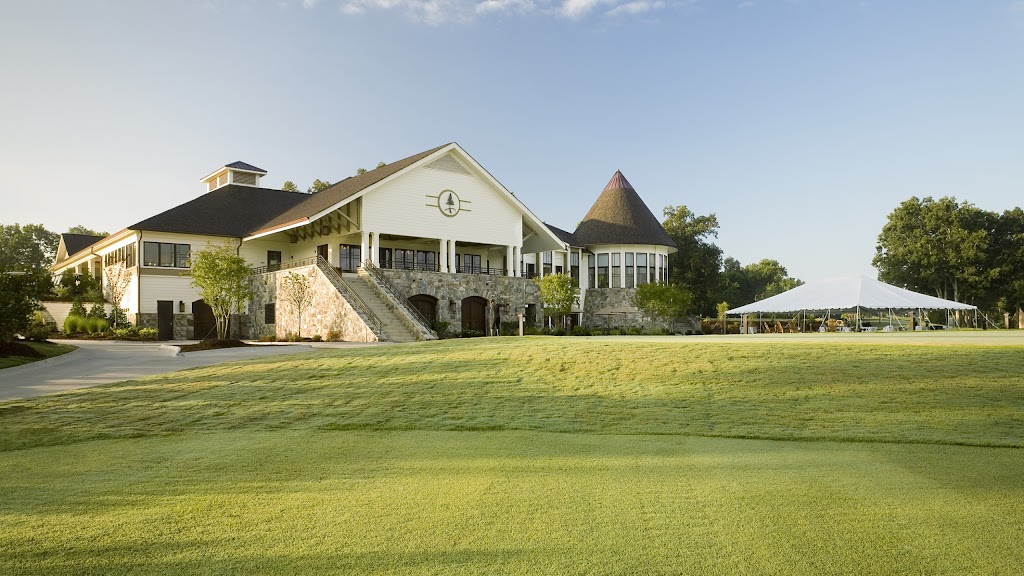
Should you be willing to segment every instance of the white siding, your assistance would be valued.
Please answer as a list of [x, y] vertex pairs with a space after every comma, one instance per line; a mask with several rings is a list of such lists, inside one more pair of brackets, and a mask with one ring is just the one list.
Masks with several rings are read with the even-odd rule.
[[[363, 227], [366, 231], [426, 238], [453, 239], [457, 242], [470, 242], [499, 245], [520, 245], [522, 241], [522, 217], [517, 208], [502, 193], [478, 176], [458, 174], [446, 171], [420, 168], [401, 176], [370, 192], [363, 199]], [[444, 216], [437, 207], [437, 197], [445, 190], [454, 191], [461, 201], [461, 211], [453, 217]]]
[[187, 277], [169, 276], [144, 276], [142, 283], [141, 313], [157, 313], [157, 300], [169, 300], [174, 302], [174, 312], [178, 314], [178, 301], [185, 301], [185, 313], [192, 313], [192, 302], [200, 298], [198, 291], [191, 286], [191, 279]]

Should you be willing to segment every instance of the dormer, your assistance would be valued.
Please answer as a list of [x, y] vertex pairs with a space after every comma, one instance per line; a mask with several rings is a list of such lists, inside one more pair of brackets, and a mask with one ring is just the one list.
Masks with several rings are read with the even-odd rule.
[[267, 174], [266, 171], [241, 161], [237, 161], [226, 165], [213, 172], [200, 180], [207, 184], [208, 193], [229, 184], [257, 187], [259, 187], [259, 178]]

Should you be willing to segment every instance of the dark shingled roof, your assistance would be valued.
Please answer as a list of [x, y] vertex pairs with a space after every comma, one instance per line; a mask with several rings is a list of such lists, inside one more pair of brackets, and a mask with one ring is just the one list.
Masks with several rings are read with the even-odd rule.
[[264, 174], [268, 173], [262, 169], [241, 161], [237, 161], [232, 163], [224, 165], [226, 168], [230, 168], [249, 171], [258, 172]]
[[96, 243], [104, 238], [104, 236], [100, 236], [65, 233], [60, 235], [63, 242], [68, 256], [72, 255]]
[[579, 245], [607, 244], [647, 244], [667, 246], [677, 248], [675, 243], [620, 171], [617, 171], [573, 234]]
[[561, 241], [571, 246], [582, 247], [585, 245], [578, 242], [573, 234], [561, 229], [546, 223], [544, 223]]
[[269, 220], [309, 198], [307, 194], [232, 184], [220, 188], [159, 214], [132, 225], [127, 229], [149, 231], [184, 233], [234, 237], [246, 237]]
[[263, 225], [257, 232], [261, 232], [302, 220], [319, 213], [396, 173], [441, 149], [450, 144], [446, 144], [386, 165], [356, 176], [345, 179], [315, 194], [306, 196], [305, 202], [295, 206]]

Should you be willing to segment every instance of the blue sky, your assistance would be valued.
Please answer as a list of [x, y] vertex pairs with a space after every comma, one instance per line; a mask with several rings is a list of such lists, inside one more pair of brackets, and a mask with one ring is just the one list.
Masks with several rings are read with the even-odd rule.
[[112, 232], [204, 193], [199, 178], [227, 162], [242, 160], [269, 170], [263, 185], [277, 187], [287, 178], [307, 187], [314, 178], [336, 181], [381, 161], [391, 161], [455, 140], [544, 220], [572, 231], [616, 169], [620, 168], [657, 216], [665, 205], [683, 204], [699, 214], [716, 213], [721, 224], [718, 245], [743, 263], [774, 257], [805, 281], [846, 273], [868, 273], [877, 236], [889, 212], [909, 196], [953, 196], [998, 212], [1021, 204], [1024, 181], [1024, 1], [624, 0], [531, 0], [105, 1], [1, 0], [0, 13], [0, 223], [41, 223], [58, 232], [77, 224]]

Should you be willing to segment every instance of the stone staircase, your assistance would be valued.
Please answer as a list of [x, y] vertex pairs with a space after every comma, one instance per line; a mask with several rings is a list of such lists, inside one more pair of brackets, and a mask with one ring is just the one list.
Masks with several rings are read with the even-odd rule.
[[341, 275], [347, 285], [381, 321], [388, 341], [398, 343], [413, 342], [417, 341], [417, 337], [388, 306], [380, 297], [358, 274], [345, 272]]

